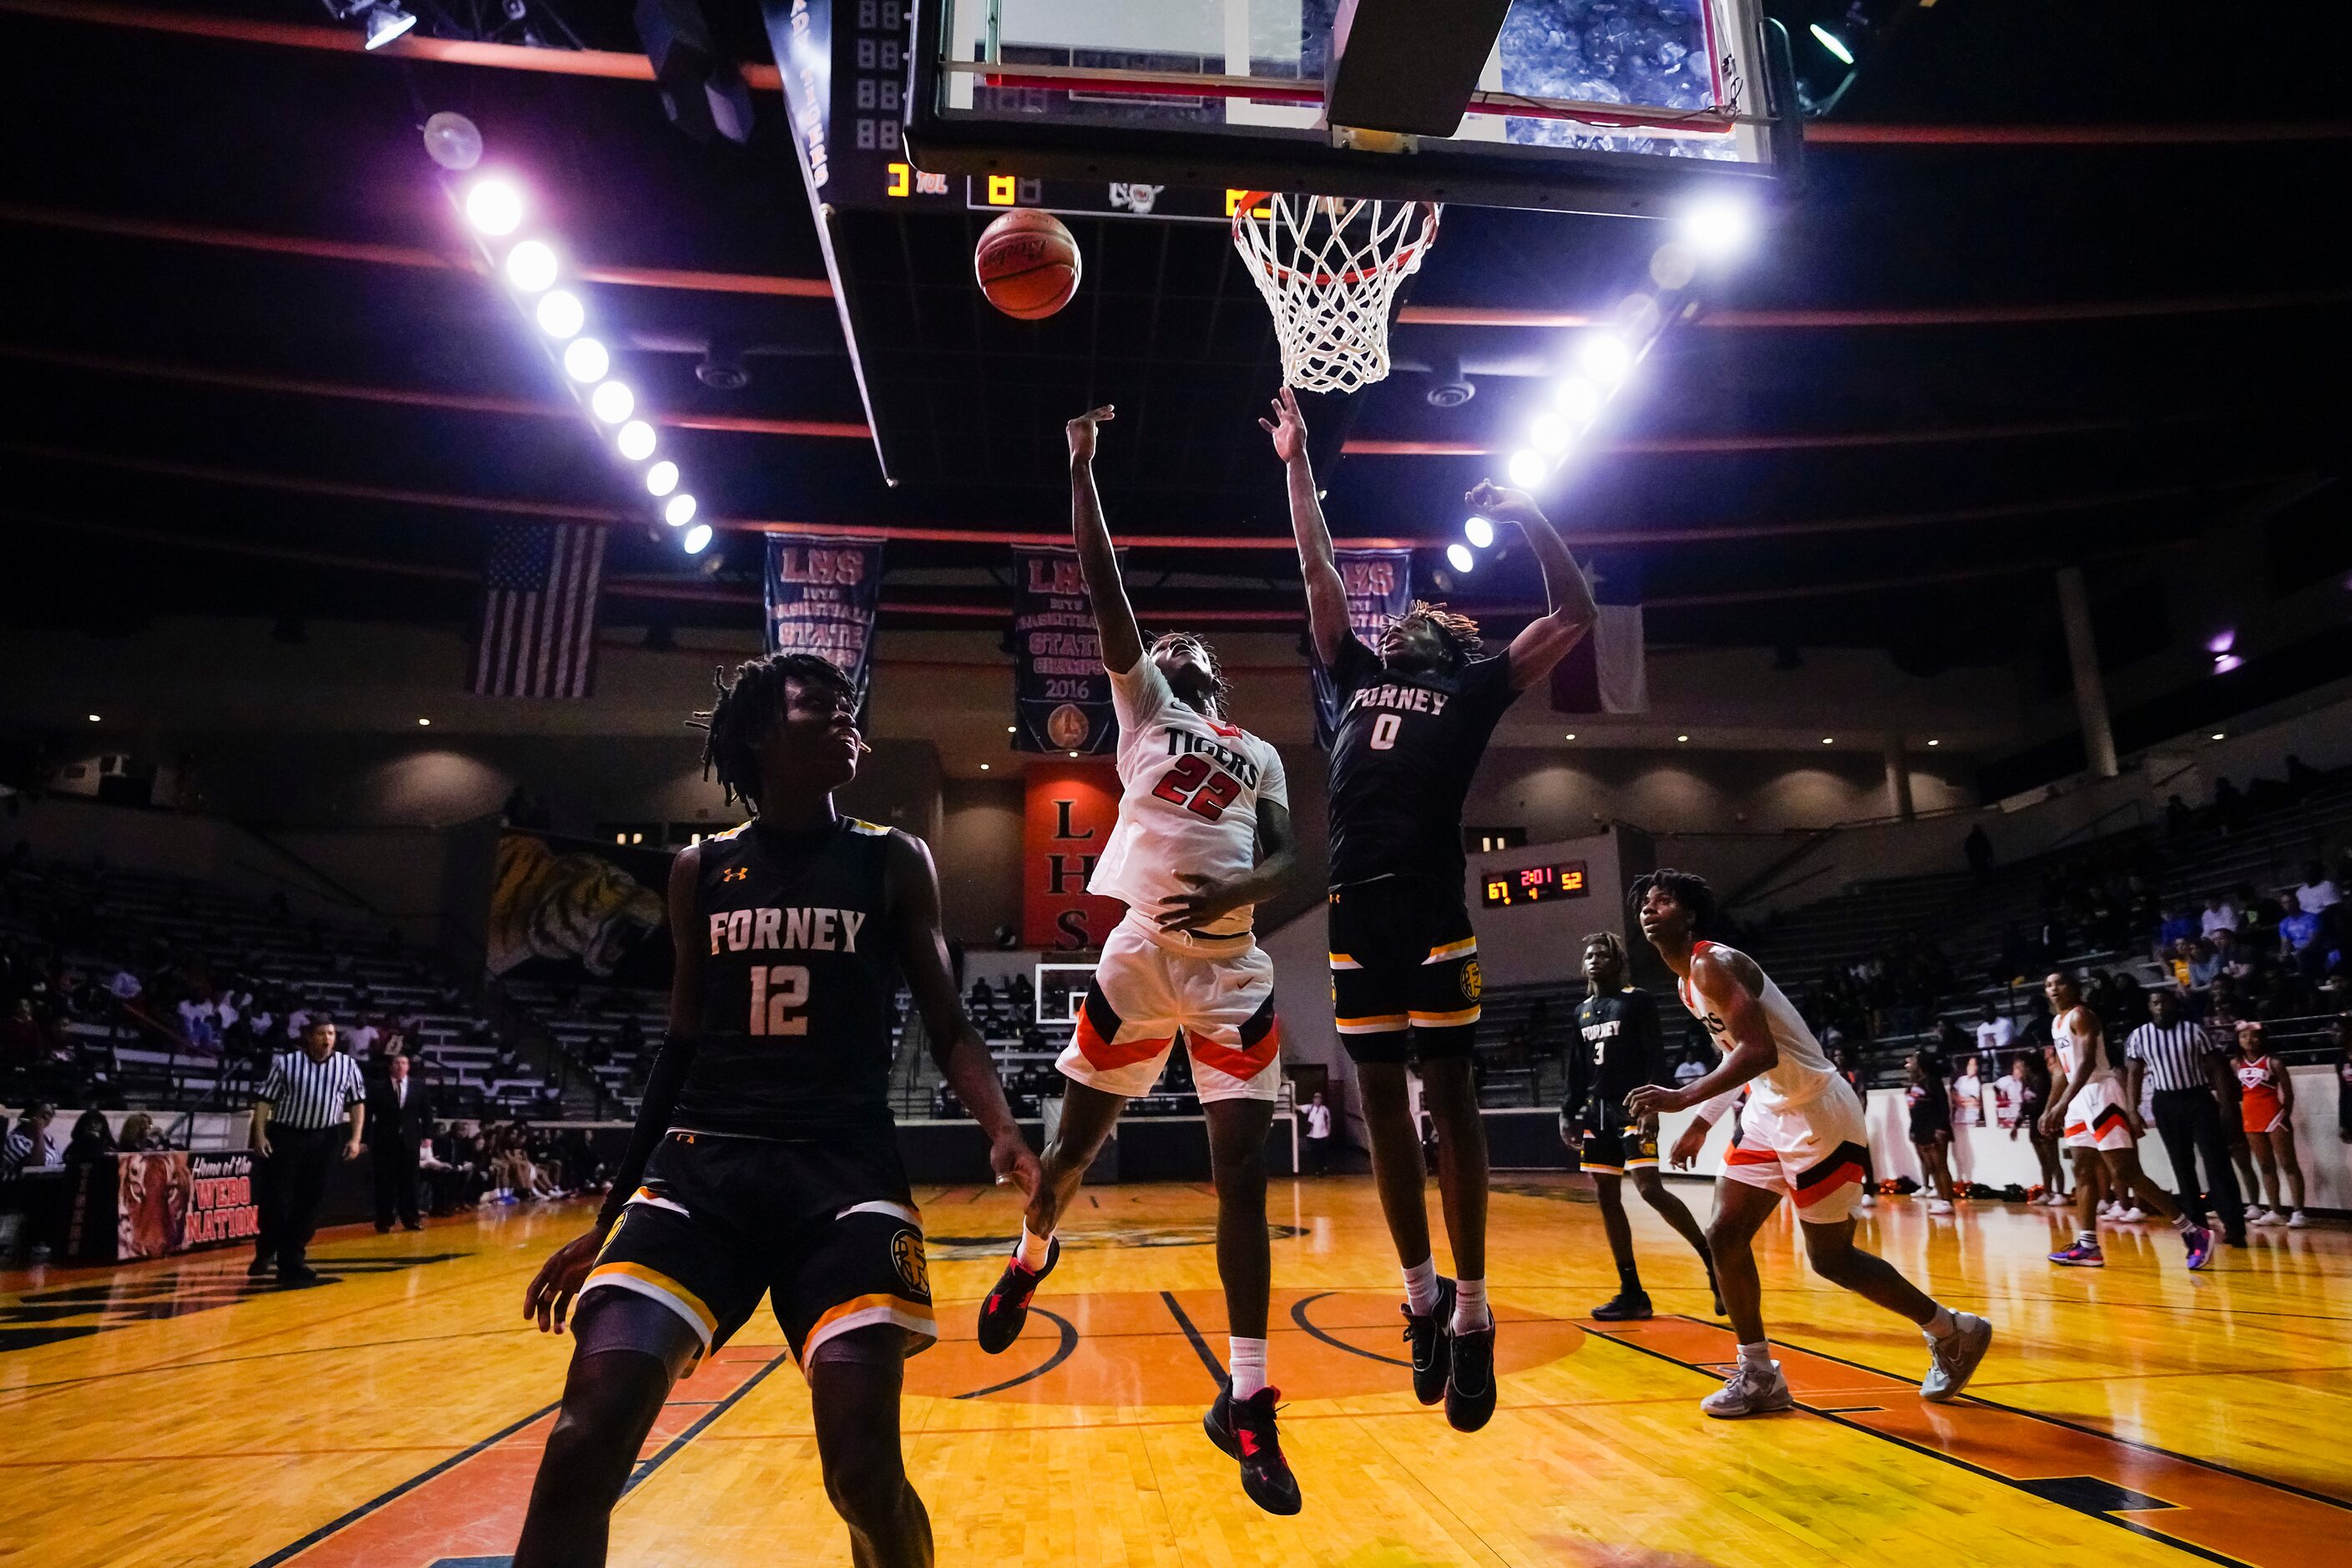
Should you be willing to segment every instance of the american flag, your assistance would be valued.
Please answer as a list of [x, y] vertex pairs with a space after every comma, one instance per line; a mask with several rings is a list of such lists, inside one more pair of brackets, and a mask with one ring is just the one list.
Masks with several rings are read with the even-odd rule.
[[499, 526], [492, 537], [484, 574], [483, 622], [470, 689], [477, 695], [583, 698], [592, 692], [597, 599], [607, 528], [572, 525], [521, 523]]

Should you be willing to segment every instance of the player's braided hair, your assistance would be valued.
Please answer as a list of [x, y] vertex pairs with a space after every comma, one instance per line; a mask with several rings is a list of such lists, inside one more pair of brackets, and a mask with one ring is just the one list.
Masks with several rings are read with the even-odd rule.
[[1705, 878], [1694, 873], [1662, 868], [1636, 878], [1629, 888], [1628, 903], [1637, 910], [1653, 886], [1660, 889], [1693, 916], [1693, 935], [1702, 935], [1714, 927], [1717, 911], [1716, 899]]
[[730, 685], [722, 670], [714, 671], [715, 700], [710, 710], [696, 712], [688, 722], [708, 731], [702, 764], [705, 778], [717, 776], [728, 804], [740, 803], [756, 816], [760, 788], [758, 752], [782, 714], [787, 683], [793, 679], [830, 688], [844, 695], [855, 695], [852, 681], [839, 667], [820, 656], [803, 653], [771, 654], [743, 662]]
[[1444, 650], [1450, 666], [1457, 668], [1477, 652], [1481, 646], [1478, 622], [1443, 605], [1416, 599], [1394, 623], [1400, 626], [1418, 619], [1430, 626]]
[[1628, 956], [1623, 940], [1615, 931], [1599, 931], [1588, 934], [1583, 940], [1583, 947], [1599, 946], [1611, 956], [1622, 973], [1628, 965]]
[[1192, 633], [1171, 632], [1155, 637], [1146, 647], [1146, 656], [1155, 659], [1163, 649], [1174, 646], [1189, 647], [1195, 663], [1208, 675], [1210, 717], [1225, 719], [1230, 689], [1213, 649], [1204, 640]]

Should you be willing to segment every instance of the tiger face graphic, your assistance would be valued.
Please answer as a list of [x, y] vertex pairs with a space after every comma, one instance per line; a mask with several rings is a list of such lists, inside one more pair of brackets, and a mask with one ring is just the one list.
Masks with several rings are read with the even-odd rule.
[[664, 927], [666, 911], [660, 896], [600, 857], [579, 851], [559, 855], [543, 840], [527, 834], [507, 833], [499, 838], [488, 943], [488, 965], [493, 974], [504, 974], [535, 957], [577, 962], [591, 974], [608, 977], [632, 947]]

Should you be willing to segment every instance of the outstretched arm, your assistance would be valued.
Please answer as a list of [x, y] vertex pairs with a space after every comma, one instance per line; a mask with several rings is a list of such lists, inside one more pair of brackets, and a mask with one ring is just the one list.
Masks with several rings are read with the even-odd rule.
[[1635, 1090], [1627, 1102], [1636, 1117], [1687, 1109], [1724, 1098], [1778, 1064], [1778, 1052], [1760, 998], [1763, 978], [1752, 961], [1738, 953], [1727, 957], [1711, 950], [1694, 956], [1688, 982], [1713, 1016], [1720, 1017], [1732, 1047], [1711, 1072], [1682, 1089], [1654, 1085]]
[[1549, 614], [1529, 624], [1515, 637], [1508, 649], [1509, 676], [1513, 689], [1523, 689], [1542, 679], [1592, 626], [1599, 616], [1588, 581], [1551, 523], [1528, 494], [1483, 481], [1465, 498], [1475, 512], [1493, 521], [1517, 525], [1538, 561], [1545, 580]]
[[1336, 663], [1349, 630], [1346, 598], [1307, 448], [1307, 433], [1293, 391], [1286, 384], [1273, 404], [1273, 420], [1260, 419], [1260, 426], [1270, 434], [1276, 454], [1286, 464], [1290, 514], [1307, 595], [1310, 632], [1318, 657], [1327, 668]]
[[1072, 506], [1072, 530], [1098, 631], [1104, 666], [1120, 675], [1135, 668], [1142, 655], [1140, 633], [1124, 587], [1114, 546], [1102, 511], [1091, 468], [1099, 426], [1116, 417], [1113, 405], [1102, 405], [1068, 422], [1066, 427], [1069, 446]]
[[950, 1088], [991, 1139], [990, 1163], [999, 1181], [1015, 1184], [1025, 1195], [1034, 1192], [1039, 1177], [1038, 1161], [1019, 1131], [983, 1038], [971, 1023], [956, 990], [940, 924], [937, 871], [927, 845], [909, 836], [893, 832], [888, 845], [891, 906], [899, 942], [899, 963], [938, 1063]]

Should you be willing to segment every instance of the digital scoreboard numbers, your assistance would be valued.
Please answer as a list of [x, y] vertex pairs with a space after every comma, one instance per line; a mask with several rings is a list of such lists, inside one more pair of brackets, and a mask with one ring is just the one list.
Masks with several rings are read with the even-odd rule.
[[1493, 872], [1485, 879], [1482, 903], [1485, 908], [1507, 908], [1590, 896], [1586, 863], [1577, 860]]

